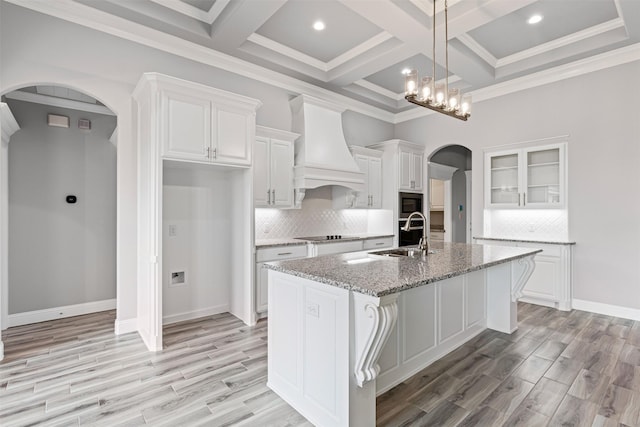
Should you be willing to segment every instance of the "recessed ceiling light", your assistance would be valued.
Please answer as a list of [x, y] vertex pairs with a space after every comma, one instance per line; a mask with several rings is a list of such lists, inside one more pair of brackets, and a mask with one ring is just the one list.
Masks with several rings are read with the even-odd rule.
[[528, 24], [536, 24], [542, 21], [543, 17], [542, 15], [536, 14], [534, 15], [532, 15], [527, 21]]
[[319, 20], [313, 24], [313, 28], [317, 31], [321, 31], [325, 29], [325, 23]]

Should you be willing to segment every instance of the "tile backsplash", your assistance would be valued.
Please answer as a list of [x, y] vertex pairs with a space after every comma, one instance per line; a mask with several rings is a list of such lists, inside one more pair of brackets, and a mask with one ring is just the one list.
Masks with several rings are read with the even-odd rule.
[[510, 238], [558, 241], [569, 239], [568, 226], [568, 215], [566, 210], [557, 210], [553, 209], [547, 210], [538, 209], [534, 210], [506, 210], [488, 209], [484, 211], [484, 236], [498, 238]]
[[307, 194], [300, 209], [285, 210], [277, 209], [255, 209], [255, 238], [259, 239], [316, 236], [332, 234], [338, 234], [347, 235], [368, 233], [368, 210], [351, 209], [347, 210], [332, 210], [331, 192], [330, 187], [322, 187], [314, 190], [307, 190]]

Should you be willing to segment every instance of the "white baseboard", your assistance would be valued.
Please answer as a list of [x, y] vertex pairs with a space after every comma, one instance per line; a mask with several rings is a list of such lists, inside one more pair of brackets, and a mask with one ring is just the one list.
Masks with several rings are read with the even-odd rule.
[[215, 306], [189, 312], [163, 316], [163, 325], [166, 325], [183, 321], [188, 320], [209, 316], [221, 313], [229, 312], [229, 304], [223, 304], [221, 305]]
[[599, 314], [607, 315], [631, 320], [640, 321], [640, 309], [637, 309], [626, 307], [606, 304], [584, 300], [573, 299], [572, 304], [573, 309], [581, 310]]
[[131, 318], [133, 319], [120, 320], [116, 319], [114, 327], [114, 331], [116, 335], [120, 335], [137, 331], [137, 318]]
[[7, 327], [11, 327], [42, 322], [52, 320], [103, 311], [116, 309], [116, 299], [105, 300], [85, 303], [45, 309], [21, 313], [9, 314], [7, 320]]
[[4, 345], [2, 341], [0, 339], [0, 360], [1, 362], [4, 358]]

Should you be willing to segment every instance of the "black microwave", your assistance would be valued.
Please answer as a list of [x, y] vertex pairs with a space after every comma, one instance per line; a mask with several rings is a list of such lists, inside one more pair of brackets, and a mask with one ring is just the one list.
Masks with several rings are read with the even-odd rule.
[[399, 192], [399, 219], [406, 219], [411, 213], [416, 211], [423, 212], [423, 194], [417, 193], [409, 193]]

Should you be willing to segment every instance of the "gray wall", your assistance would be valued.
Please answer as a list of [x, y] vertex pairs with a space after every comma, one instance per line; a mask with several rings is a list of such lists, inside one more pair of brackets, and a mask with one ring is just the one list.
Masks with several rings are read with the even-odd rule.
[[[116, 117], [81, 112], [19, 101], [7, 101], [21, 129], [10, 138], [9, 151], [9, 314], [116, 298], [116, 148], [108, 140], [116, 125]], [[67, 129], [47, 126], [47, 112], [70, 116], [71, 127]], [[78, 118], [91, 119], [92, 130], [88, 131], [77, 128]], [[67, 204], [64, 197], [70, 194], [77, 195], [77, 204]]]
[[[450, 210], [451, 217], [452, 231], [451, 240], [454, 242], [466, 243], [467, 239], [466, 224], [466, 217], [468, 213], [468, 206], [466, 206], [466, 179], [465, 170], [470, 170], [472, 166], [472, 156], [471, 151], [461, 146], [449, 146], [441, 149], [432, 154], [429, 161], [457, 168], [452, 177], [452, 194]], [[463, 205], [463, 210], [459, 211], [459, 205]]]
[[637, 265], [640, 258], [640, 200], [637, 196], [640, 192], [640, 117], [637, 102], [640, 97], [640, 86], [636, 77], [640, 75], [640, 63], [638, 61], [477, 103], [474, 107], [470, 120], [465, 123], [440, 115], [433, 115], [396, 125], [396, 137], [411, 141], [422, 135], [428, 135], [427, 154], [446, 144], [465, 145], [473, 151], [473, 223], [475, 236], [482, 232], [483, 216], [483, 148], [564, 135], [568, 135], [568, 185], [569, 237], [576, 241], [574, 272], [574, 295], [576, 299], [636, 309], [640, 309], [640, 270]]

